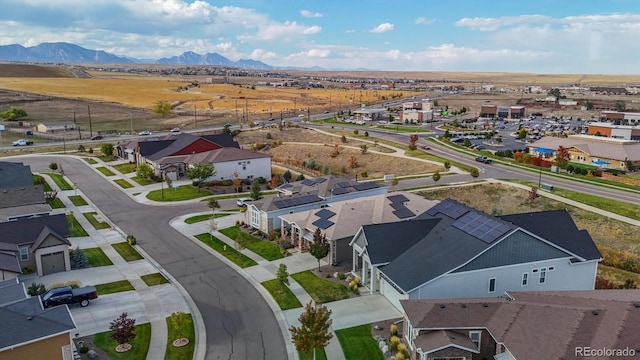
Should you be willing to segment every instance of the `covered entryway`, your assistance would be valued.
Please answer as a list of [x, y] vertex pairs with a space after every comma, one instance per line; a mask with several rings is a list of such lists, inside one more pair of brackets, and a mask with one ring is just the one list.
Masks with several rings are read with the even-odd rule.
[[41, 255], [42, 270], [42, 274], [45, 275], [65, 271], [65, 260], [64, 253], [61, 251], [53, 253]]

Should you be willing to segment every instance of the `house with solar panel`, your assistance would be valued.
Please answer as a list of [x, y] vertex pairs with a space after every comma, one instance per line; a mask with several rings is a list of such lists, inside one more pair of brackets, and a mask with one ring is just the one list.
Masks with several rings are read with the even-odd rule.
[[266, 234], [281, 227], [280, 215], [284, 215], [313, 210], [319, 210], [332, 203], [380, 194], [386, 194], [387, 189], [374, 182], [359, 182], [343, 176], [325, 176], [296, 182], [283, 184], [276, 189], [278, 192], [276, 197], [268, 197], [248, 204], [246, 213], [248, 225]]
[[326, 238], [330, 245], [328, 260], [330, 264], [335, 265], [352, 262], [352, 252], [349, 243], [362, 225], [394, 222], [412, 219], [438, 203], [437, 202], [412, 193], [404, 192], [391, 194], [381, 194], [334, 202], [327, 204], [324, 208], [297, 212], [279, 216], [281, 223], [280, 228], [282, 238], [289, 241], [301, 251], [305, 251], [313, 241], [314, 232], [319, 229]]
[[498, 297], [510, 291], [594, 290], [598, 263], [603, 259], [587, 230], [579, 230], [566, 210], [558, 210], [518, 214], [495, 217], [481, 212], [450, 199], [446, 199], [409, 221], [362, 226], [350, 243], [353, 257], [352, 271], [359, 276], [372, 293], [380, 293], [400, 310], [400, 300], [415, 299], [469, 298]]

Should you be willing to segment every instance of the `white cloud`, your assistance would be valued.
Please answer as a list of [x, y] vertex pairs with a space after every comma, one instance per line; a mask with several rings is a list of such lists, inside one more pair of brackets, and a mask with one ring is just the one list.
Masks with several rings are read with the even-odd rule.
[[428, 19], [425, 17], [419, 17], [415, 19], [415, 24], [430, 25], [434, 23], [435, 23], [435, 19]]
[[349, 33], [354, 33], [357, 31], [354, 29], [348, 29], [344, 32]]
[[251, 59], [260, 60], [266, 60], [273, 59], [277, 57], [277, 53], [270, 51], [266, 51], [262, 49], [257, 48], [252, 51], [251, 55]]
[[385, 33], [394, 30], [395, 25], [390, 23], [386, 22], [388, 23], [383, 23], [372, 29], [368, 32], [375, 33]]
[[312, 18], [316, 18], [323, 17], [323, 14], [322, 14], [318, 12], [312, 13], [311, 11], [307, 10], [301, 10], [300, 13], [303, 17]]
[[239, 35], [238, 39], [243, 42], [252, 41], [279, 40], [280, 41], [289, 41], [301, 35], [312, 35], [321, 32], [322, 28], [319, 26], [304, 26], [297, 23], [288, 21], [283, 23], [272, 22], [260, 25], [255, 33], [256, 34], [249, 34]]

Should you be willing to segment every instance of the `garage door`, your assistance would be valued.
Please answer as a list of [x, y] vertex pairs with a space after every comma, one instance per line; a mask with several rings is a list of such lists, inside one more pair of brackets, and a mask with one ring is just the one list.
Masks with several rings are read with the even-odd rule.
[[41, 256], [42, 270], [43, 275], [59, 272], [65, 271], [64, 254], [63, 251], [44, 255]]

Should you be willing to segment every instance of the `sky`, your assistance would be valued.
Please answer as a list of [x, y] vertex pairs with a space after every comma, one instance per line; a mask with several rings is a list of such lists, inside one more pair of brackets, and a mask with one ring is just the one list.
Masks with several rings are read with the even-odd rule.
[[218, 53], [232, 60], [247, 59], [259, 60], [273, 66], [320, 67], [327, 69], [362, 69], [396, 71], [461, 71], [590, 74], [640, 74], [640, 0], [325, 0], [3, 0], [0, 15], [0, 45], [16, 44], [34, 46], [44, 42], [70, 42], [89, 49], [103, 50], [121, 56], [149, 59], [177, 56], [187, 51], [199, 53]]

